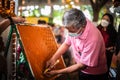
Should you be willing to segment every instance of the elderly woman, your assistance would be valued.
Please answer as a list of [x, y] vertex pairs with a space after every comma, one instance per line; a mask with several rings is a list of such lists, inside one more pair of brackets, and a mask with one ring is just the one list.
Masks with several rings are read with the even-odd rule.
[[92, 22], [85, 18], [85, 16], [82, 11], [81, 11], [77, 9], [70, 9], [70, 10], [65, 12], [63, 16], [63, 24], [68, 31], [69, 32], [67, 37], [65, 41], [59, 48], [56, 52], [47, 63], [46, 65], [47, 69], [48, 67], [51, 68], [51, 67], [61, 55], [65, 53], [66, 49], [67, 51], [70, 46], [71, 46], [73, 50], [73, 56], [76, 62], [77, 63], [73, 65], [65, 68], [63, 69], [58, 70], [54, 70], [52, 69], [45, 73], [45, 75], [49, 77], [54, 75], [61, 74], [70, 73], [75, 71], [79, 71], [79, 80], [107, 80], [106, 71], [107, 73], [107, 66], [105, 52], [105, 47], [102, 35], [101, 34], [97, 28], [92, 24]]

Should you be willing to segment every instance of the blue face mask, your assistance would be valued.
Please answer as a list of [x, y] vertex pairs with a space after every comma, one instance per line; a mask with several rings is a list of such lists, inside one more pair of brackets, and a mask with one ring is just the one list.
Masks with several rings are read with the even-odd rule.
[[79, 35], [77, 33], [73, 33], [69, 32], [68, 35], [72, 37], [75, 37]]

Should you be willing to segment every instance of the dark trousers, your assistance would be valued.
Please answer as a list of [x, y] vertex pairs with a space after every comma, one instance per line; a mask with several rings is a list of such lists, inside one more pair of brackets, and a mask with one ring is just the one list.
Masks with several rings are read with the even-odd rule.
[[106, 50], [106, 52], [107, 64], [108, 70], [109, 70], [111, 65], [113, 54], [114, 53]]
[[111, 65], [113, 54], [114, 53], [106, 50], [106, 52], [107, 64], [108, 69], [107, 74], [109, 77], [109, 72]]
[[117, 61], [117, 73], [116, 80], [120, 80], [120, 61]]
[[82, 72], [79, 72], [79, 80], [109, 80], [107, 74], [106, 73], [104, 74], [96, 75], [86, 74]]

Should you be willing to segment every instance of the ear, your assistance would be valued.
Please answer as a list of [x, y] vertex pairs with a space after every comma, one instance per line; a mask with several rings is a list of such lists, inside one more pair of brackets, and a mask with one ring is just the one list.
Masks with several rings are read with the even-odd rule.
[[74, 30], [77, 30], [80, 29], [74, 26], [72, 26], [73, 31]]
[[76, 27], [72, 26], [72, 29], [76, 29]]

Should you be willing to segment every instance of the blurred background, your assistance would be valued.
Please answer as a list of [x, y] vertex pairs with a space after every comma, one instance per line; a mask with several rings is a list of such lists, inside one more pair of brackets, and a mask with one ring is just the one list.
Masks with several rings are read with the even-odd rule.
[[[1, 0], [0, 12], [2, 12], [0, 14], [4, 17], [5, 15], [5, 13], [9, 13], [10, 15], [14, 15], [15, 12], [15, 15], [21, 16], [25, 16], [27, 18], [28, 22], [32, 23], [37, 24], [37, 20], [39, 19], [44, 20], [47, 22], [51, 23], [55, 23], [56, 25], [60, 25], [60, 26], [62, 25], [61, 20], [63, 14], [65, 10], [72, 8], [76, 8], [82, 10], [86, 16], [86, 17], [92, 21], [99, 23], [99, 21], [103, 14], [107, 12], [110, 13], [112, 13], [115, 18], [115, 20], [116, 20], [114, 24], [117, 26], [118, 26], [119, 18], [118, 18], [120, 15], [119, 13], [120, 11], [114, 11], [115, 9], [114, 5], [116, 1], [117, 0]], [[2, 11], [6, 11], [4, 12]], [[3, 13], [4, 13], [3, 15], [2, 13]]]

